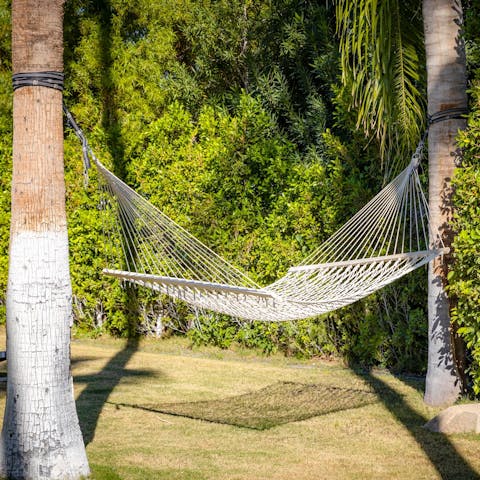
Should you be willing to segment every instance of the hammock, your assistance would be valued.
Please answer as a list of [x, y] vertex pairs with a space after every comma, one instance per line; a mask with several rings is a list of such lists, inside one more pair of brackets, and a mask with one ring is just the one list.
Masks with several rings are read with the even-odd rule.
[[241, 271], [219, 256], [132, 189], [105, 167], [94, 155], [81, 131], [67, 111], [67, 118], [82, 141], [84, 158], [90, 155], [99, 172], [110, 199], [108, 203], [116, 215], [115, 227], [119, 235], [125, 260], [125, 269], [103, 269], [104, 274], [148, 288], [198, 307], [244, 319], [268, 321], [285, 321], [311, 317], [334, 310], [363, 298], [448, 251], [437, 234], [437, 248], [429, 248], [428, 204], [422, 189], [418, 174], [418, 166], [424, 150], [422, 139], [408, 166], [342, 227], [299, 265], [290, 268], [285, 276], [270, 285], [262, 288]]

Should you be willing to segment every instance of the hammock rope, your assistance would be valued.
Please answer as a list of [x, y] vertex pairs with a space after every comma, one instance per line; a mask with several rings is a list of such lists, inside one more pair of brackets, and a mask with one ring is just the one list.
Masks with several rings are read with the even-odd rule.
[[[434, 233], [429, 224], [429, 211], [418, 173], [418, 168], [424, 153], [424, 139], [421, 140], [407, 167], [334, 234], [297, 266], [291, 267], [282, 278], [263, 288], [238, 269], [210, 249], [118, 178], [99, 161], [92, 152], [84, 135], [66, 109], [68, 120], [81, 140], [86, 168], [90, 157], [96, 166], [108, 197], [106, 208], [118, 218], [110, 230], [115, 230], [124, 256], [124, 268], [107, 268], [102, 271], [107, 275], [131, 282], [184, 301], [194, 306], [245, 319], [268, 321], [283, 321], [307, 318], [331, 311], [359, 300], [425, 264], [437, 256], [447, 252], [438, 233]], [[429, 247], [429, 236], [434, 239], [437, 248]]]

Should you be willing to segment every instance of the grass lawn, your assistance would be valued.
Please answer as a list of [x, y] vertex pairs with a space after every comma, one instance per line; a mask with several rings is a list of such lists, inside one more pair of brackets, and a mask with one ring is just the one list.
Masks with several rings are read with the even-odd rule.
[[[247, 352], [220, 351], [212, 348], [190, 349], [183, 339], [127, 341], [102, 338], [95, 340], [74, 340], [72, 344], [73, 371], [79, 415], [94, 480], [179, 480], [226, 479], [230, 480], [353, 479], [480, 479], [480, 437], [473, 435], [446, 436], [425, 431], [421, 426], [439, 411], [425, 406], [422, 401], [423, 380], [416, 378], [397, 378], [383, 371], [356, 372], [336, 362], [300, 361], [278, 357], [260, 357]], [[1, 408], [5, 401], [5, 387], [0, 392]]]

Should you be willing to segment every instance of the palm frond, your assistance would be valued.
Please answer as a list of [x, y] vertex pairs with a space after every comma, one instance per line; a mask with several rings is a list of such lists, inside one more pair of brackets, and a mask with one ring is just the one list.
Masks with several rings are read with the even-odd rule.
[[373, 136], [378, 140], [384, 165], [386, 171], [396, 170], [396, 159], [407, 149], [411, 149], [418, 140], [424, 125], [425, 102], [423, 93], [424, 85], [424, 63], [422, 59], [423, 44], [421, 15], [419, 14], [420, 2], [412, 0], [402, 1], [396, 0], [336, 0], [336, 10], [337, 32], [339, 36], [343, 87], [351, 93], [351, 108], [355, 110], [357, 119], [357, 127], [363, 129], [368, 136]]

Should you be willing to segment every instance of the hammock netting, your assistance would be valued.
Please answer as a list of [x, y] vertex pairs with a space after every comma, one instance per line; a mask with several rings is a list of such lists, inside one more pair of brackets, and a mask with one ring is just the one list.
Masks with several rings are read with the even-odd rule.
[[110, 225], [116, 232], [124, 258], [124, 267], [104, 269], [105, 274], [149, 288], [199, 307], [245, 319], [268, 321], [284, 321], [311, 317], [328, 312], [357, 301], [423, 265], [446, 251], [438, 236], [433, 247], [429, 247], [429, 238], [436, 238], [430, 233], [428, 204], [422, 189], [418, 173], [418, 165], [424, 149], [422, 141], [408, 166], [390, 183], [330, 238], [300, 264], [289, 269], [285, 276], [265, 287], [261, 287], [238, 269], [215, 253], [127, 185], [96, 159], [83, 137], [82, 141], [96, 164], [108, 196], [105, 208], [114, 212], [116, 220]]

